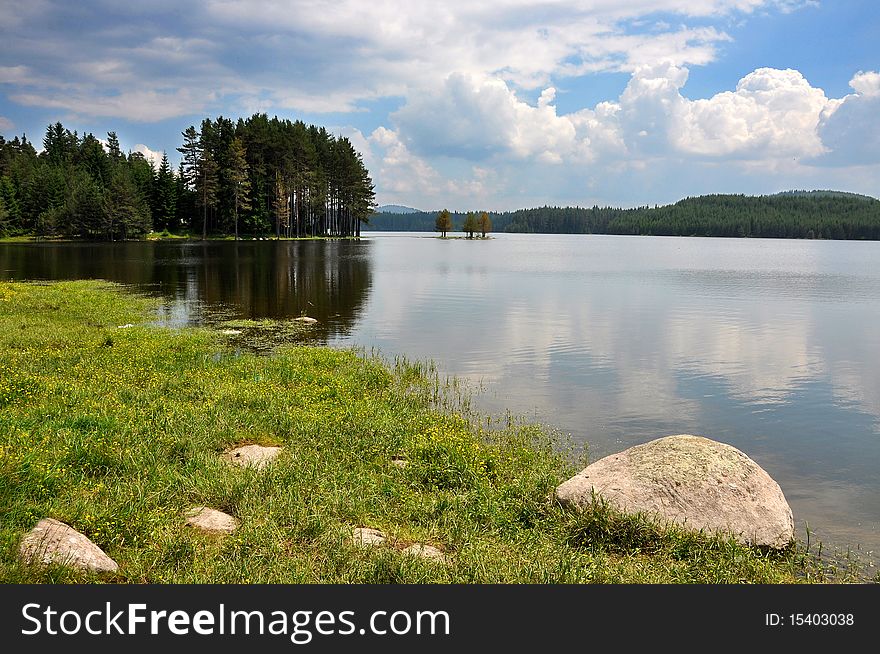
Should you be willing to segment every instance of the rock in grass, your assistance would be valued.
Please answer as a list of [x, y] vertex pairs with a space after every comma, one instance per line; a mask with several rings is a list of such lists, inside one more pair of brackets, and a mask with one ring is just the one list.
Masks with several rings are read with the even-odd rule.
[[257, 469], [262, 469], [271, 463], [281, 452], [283, 448], [277, 447], [271, 447], [256, 445], [247, 445], [230, 450], [224, 453], [224, 458], [231, 463], [244, 467], [251, 467]]
[[564, 505], [585, 509], [593, 503], [593, 492], [618, 510], [633, 513], [644, 512], [692, 529], [731, 534], [739, 543], [783, 549], [795, 537], [792, 511], [779, 486], [758, 464], [734, 447], [705, 438], [691, 435], [676, 435], [657, 439], [596, 461], [556, 489], [556, 498]]
[[233, 329], [223, 329], [222, 331], [221, 329], [221, 334], [226, 335], [239, 335], [243, 332], [241, 330]]
[[310, 317], [305, 316], [301, 316], [294, 319], [296, 321], [301, 322], [307, 324], [314, 324], [318, 322], [317, 319]]
[[230, 515], [220, 511], [206, 507], [194, 507], [187, 512], [186, 524], [205, 533], [212, 534], [228, 534], [233, 532], [237, 528], [239, 523], [237, 519]]
[[386, 539], [385, 534], [379, 530], [366, 527], [357, 527], [352, 530], [352, 539], [355, 544], [363, 546], [375, 546], [383, 544]]
[[409, 460], [404, 456], [400, 455], [396, 455], [391, 457], [391, 462], [395, 467], [402, 468], [406, 468], [409, 464]]
[[420, 543], [416, 543], [409, 546], [403, 550], [403, 553], [439, 563], [446, 563], [447, 561], [446, 555], [440, 550], [430, 545]]
[[47, 565], [53, 563], [93, 572], [114, 572], [118, 570], [118, 564], [87, 537], [70, 526], [55, 519], [45, 518], [38, 523], [23, 539], [20, 546], [20, 556], [24, 561]]

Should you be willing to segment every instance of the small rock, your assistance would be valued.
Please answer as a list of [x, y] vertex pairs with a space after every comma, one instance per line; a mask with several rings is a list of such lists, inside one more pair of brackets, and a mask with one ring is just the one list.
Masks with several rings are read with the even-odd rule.
[[225, 329], [221, 331], [221, 334], [228, 335], [239, 335], [243, 332], [241, 330], [231, 329]]
[[561, 504], [585, 509], [592, 504], [594, 493], [619, 510], [634, 513], [642, 512], [652, 514], [690, 529], [727, 533], [743, 544], [783, 548], [794, 539], [793, 513], [778, 484], [758, 464], [734, 447], [705, 438], [691, 435], [677, 435], [657, 439], [596, 461], [556, 488], [556, 498]]
[[134, 327], [134, 324], [128, 323], [129, 324], [119, 325], [118, 328], [121, 329], [125, 329], [129, 328]]
[[419, 557], [439, 563], [446, 563], [447, 561], [446, 555], [440, 550], [430, 545], [420, 543], [416, 543], [409, 546], [403, 550], [403, 553]]
[[52, 518], [44, 518], [23, 539], [20, 546], [20, 555], [23, 560], [33, 563], [49, 564], [54, 563], [92, 572], [114, 572], [118, 570], [118, 564], [114, 561], [87, 537], [66, 524]]
[[238, 527], [239, 521], [232, 516], [223, 512], [213, 509], [205, 507], [194, 507], [187, 512], [187, 517], [186, 524], [206, 533], [215, 534], [227, 534], [231, 533]]
[[387, 539], [384, 533], [376, 529], [365, 527], [357, 527], [352, 530], [352, 537], [355, 544], [363, 546], [374, 546], [381, 545]]
[[271, 447], [256, 445], [247, 445], [228, 451], [223, 455], [226, 460], [242, 467], [251, 467], [257, 469], [261, 469], [269, 465], [282, 451], [282, 447]]
[[396, 456], [392, 456], [391, 461], [393, 465], [399, 468], [405, 468], [410, 464], [406, 457], [398, 455]]
[[317, 319], [310, 317], [305, 316], [301, 316], [294, 319], [295, 321], [300, 322], [307, 324], [313, 324], [318, 322]]

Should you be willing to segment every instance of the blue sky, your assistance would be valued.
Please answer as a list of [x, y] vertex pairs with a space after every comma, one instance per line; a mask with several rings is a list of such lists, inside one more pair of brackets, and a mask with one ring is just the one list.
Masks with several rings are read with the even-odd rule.
[[759, 194], [794, 188], [832, 188], [880, 196], [880, 8], [869, 0], [451, 0], [447, 2], [322, 0], [267, 1], [229, 0], [117, 2], [111, 1], [0, 0], [0, 135], [26, 134], [38, 145], [47, 125], [60, 119], [68, 128], [99, 135], [116, 130], [124, 147], [151, 155], [166, 150], [174, 161], [182, 130], [206, 116], [247, 116], [256, 111], [321, 124], [352, 139], [373, 174], [379, 204], [396, 203], [428, 209], [509, 209], [550, 204], [630, 206], [672, 202], [682, 197], [717, 192]]

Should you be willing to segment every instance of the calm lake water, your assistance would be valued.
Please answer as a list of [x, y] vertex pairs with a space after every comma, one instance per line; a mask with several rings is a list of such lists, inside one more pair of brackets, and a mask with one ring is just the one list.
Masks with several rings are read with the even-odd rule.
[[588, 445], [592, 460], [648, 440], [675, 433], [700, 434], [732, 444], [760, 463], [780, 484], [794, 511], [800, 538], [809, 530], [827, 546], [858, 546], [863, 553], [880, 550], [880, 243], [782, 240], [499, 234], [489, 241], [442, 240], [423, 234], [369, 234], [361, 241], [72, 244], [0, 244], [0, 277], [11, 279], [105, 278], [164, 296], [163, 323], [196, 325], [219, 313], [229, 317], [293, 317], [306, 314], [319, 319], [314, 340], [334, 346], [378, 347], [383, 354], [435, 359], [443, 371], [481, 383], [485, 390], [476, 400], [480, 409], [496, 415], [507, 411], [543, 422]]

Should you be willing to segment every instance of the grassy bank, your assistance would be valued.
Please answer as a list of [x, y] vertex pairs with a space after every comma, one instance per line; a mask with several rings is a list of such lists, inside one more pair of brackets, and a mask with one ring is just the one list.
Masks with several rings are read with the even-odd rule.
[[[0, 282], [0, 583], [89, 581], [97, 578], [60, 568], [27, 567], [16, 559], [20, 539], [41, 517], [56, 517], [89, 536], [120, 564], [119, 573], [103, 580], [122, 582], [464, 582], [663, 582], [785, 582], [841, 579], [797, 547], [781, 554], [762, 553], [722, 539], [660, 529], [644, 520], [600, 510], [581, 515], [567, 513], [547, 499], [554, 487], [574, 471], [579, 462], [567, 461], [538, 427], [515, 427], [485, 433], [460, 414], [437, 409], [438, 385], [425, 366], [403, 362], [390, 364], [349, 351], [290, 346], [269, 357], [240, 353], [221, 332], [198, 329], [170, 330], [148, 326], [155, 302], [98, 281], [39, 285]], [[191, 506], [208, 506], [231, 513], [242, 522], [238, 531], [224, 538], [205, 537], [184, 526], [183, 512]], [[226, 448], [247, 443], [284, 446], [280, 459], [264, 472], [234, 468], [219, 458]], [[354, 526], [377, 527], [390, 536], [385, 546], [365, 549], [349, 542]], [[414, 542], [435, 545], [447, 555], [448, 564], [426, 561], [400, 552]], [[406, 468], [393, 465], [399, 455], [409, 460]]]

